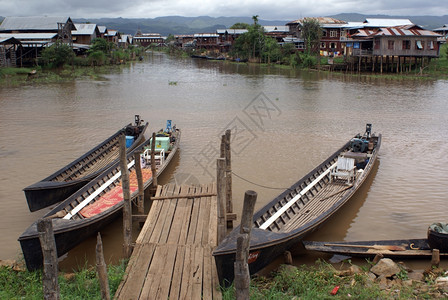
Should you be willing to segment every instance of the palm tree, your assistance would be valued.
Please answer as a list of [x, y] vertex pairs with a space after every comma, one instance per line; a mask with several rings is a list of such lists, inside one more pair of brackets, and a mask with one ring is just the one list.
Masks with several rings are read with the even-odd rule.
[[258, 23], [258, 17], [260, 16], [256, 15], [252, 17], [253, 21], [254, 21], [254, 25], [257, 25]]

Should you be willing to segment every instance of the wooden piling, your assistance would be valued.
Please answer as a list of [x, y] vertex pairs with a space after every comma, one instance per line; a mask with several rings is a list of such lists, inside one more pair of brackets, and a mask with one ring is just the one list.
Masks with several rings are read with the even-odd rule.
[[44, 299], [51, 299], [49, 300], [59, 299], [58, 270], [58, 262], [56, 245], [54, 237], [53, 227], [52, 223], [52, 219], [40, 219], [37, 224], [37, 228], [39, 233], [39, 238], [41, 246], [43, 257], [43, 293]]
[[225, 178], [225, 158], [217, 158], [217, 191], [218, 213], [218, 229], [217, 236], [218, 244], [223, 240], [226, 234], [226, 225], [225, 196], [225, 185], [226, 187]]
[[432, 254], [431, 265], [434, 267], [439, 267], [440, 261], [440, 253], [439, 249], [432, 249]]
[[291, 252], [289, 251], [285, 251], [284, 254], [284, 263], [288, 265], [292, 265], [293, 261]]
[[156, 168], [155, 157], [155, 149], [156, 137], [156, 133], [154, 132], [152, 133], [151, 150], [151, 169], [152, 175], [153, 181], [152, 179], [152, 184], [151, 188], [152, 194], [156, 191], [158, 183], [157, 182], [157, 178], [156, 174], [157, 174]]
[[136, 175], [137, 175], [138, 189], [138, 195], [137, 208], [138, 214], [143, 215], [144, 213], [144, 188], [142, 171], [141, 164], [141, 153], [143, 153], [140, 150], [136, 151], [134, 155]]
[[101, 298], [104, 300], [108, 300], [112, 298], [110, 298], [109, 281], [108, 283], [107, 269], [104, 258], [103, 248], [101, 236], [100, 232], [99, 231], [97, 236], [96, 253], [96, 267], [100, 284], [101, 294]]
[[233, 218], [233, 211], [232, 188], [232, 179], [231, 156], [231, 130], [227, 129], [225, 133], [224, 145], [225, 149], [224, 154], [225, 152], [225, 166], [226, 188], [225, 192], [226, 196], [226, 204], [227, 224], [227, 228], [233, 228], [233, 220], [236, 219], [236, 214]]
[[131, 247], [132, 239], [132, 211], [130, 197], [130, 190], [129, 173], [127, 165], [126, 152], [125, 137], [124, 135], [120, 137], [120, 164], [122, 184], [123, 196], [123, 235], [124, 239], [123, 250], [123, 254], [124, 258], [129, 258], [131, 254], [132, 250], [132, 245]]
[[240, 233], [237, 239], [237, 246], [236, 259], [234, 265], [235, 280], [234, 280], [237, 300], [249, 299], [250, 276], [248, 262], [251, 230], [253, 226], [253, 215], [257, 194], [255, 191], [249, 190], [245, 192], [240, 228]]

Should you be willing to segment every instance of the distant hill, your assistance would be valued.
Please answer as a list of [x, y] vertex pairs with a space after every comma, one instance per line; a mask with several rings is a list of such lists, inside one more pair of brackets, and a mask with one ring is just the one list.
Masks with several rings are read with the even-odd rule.
[[448, 24], [448, 15], [440, 16], [399, 16], [377, 15], [368, 15], [353, 13], [343, 13], [335, 15], [331, 16], [332, 17], [340, 20], [358, 22], [363, 22], [367, 18], [388, 18], [405, 19], [409, 19], [413, 23], [417, 25], [421, 26], [427, 29], [434, 29], [443, 26], [444, 24]]
[[[89, 19], [72, 19], [76, 22], [88, 22], [106, 26], [111, 29], [117, 30], [122, 33], [134, 35], [139, 28], [144, 33], [160, 33], [161, 35], [176, 34], [212, 33], [219, 29], [227, 28], [236, 23], [240, 22], [252, 24], [253, 22], [252, 17], [220, 17], [216, 18], [207, 16], [195, 17], [167, 16], [166, 17], [130, 19], [132, 18], [111, 18]], [[260, 25], [284, 25], [289, 21], [281, 20], [277, 21], [259, 20]]]

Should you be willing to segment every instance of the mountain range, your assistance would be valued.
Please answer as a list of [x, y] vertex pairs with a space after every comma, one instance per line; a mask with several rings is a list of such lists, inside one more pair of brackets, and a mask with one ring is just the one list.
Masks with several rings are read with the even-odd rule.
[[[253, 24], [253, 17], [211, 17], [207, 16], [193, 17], [171, 16], [151, 18], [109, 18], [87, 19], [80, 19], [72, 18], [75, 23], [85, 23], [87, 22], [105, 26], [110, 29], [117, 30], [122, 33], [134, 35], [139, 30], [144, 33], [159, 33], [164, 36], [171, 34], [182, 34], [205, 33], [215, 32], [218, 29], [228, 28], [236, 23], [244, 23]], [[448, 23], [448, 15], [440, 16], [400, 16], [378, 15], [371, 15], [352, 13], [344, 13], [331, 16], [330, 17], [346, 21], [361, 22], [368, 18], [381, 18], [410, 19], [413, 23], [421, 26], [427, 29], [434, 29]], [[259, 19], [259, 24], [264, 25], [284, 25], [293, 20], [267, 20]], [[4, 18], [0, 16], [0, 21]]]

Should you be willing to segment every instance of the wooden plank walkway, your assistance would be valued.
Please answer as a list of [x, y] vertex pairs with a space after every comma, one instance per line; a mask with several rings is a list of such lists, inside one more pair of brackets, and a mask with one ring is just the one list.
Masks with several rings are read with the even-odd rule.
[[117, 290], [115, 299], [221, 299], [222, 297], [219, 287], [217, 272], [212, 252], [217, 245], [217, 209], [216, 184], [212, 183], [204, 185], [177, 187], [173, 185], [159, 186], [146, 221], [138, 237], [123, 280]]

